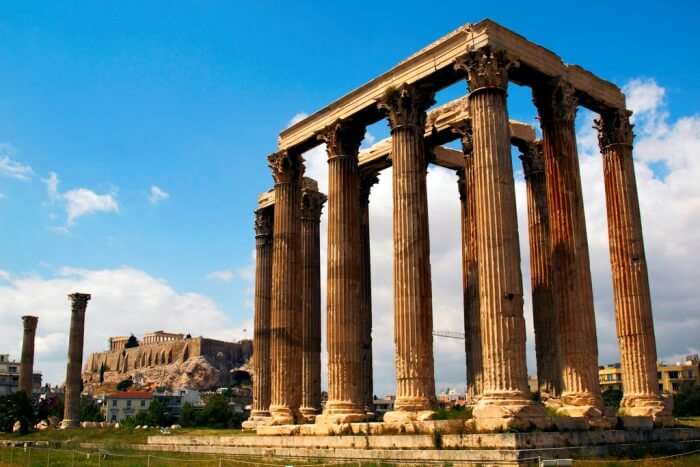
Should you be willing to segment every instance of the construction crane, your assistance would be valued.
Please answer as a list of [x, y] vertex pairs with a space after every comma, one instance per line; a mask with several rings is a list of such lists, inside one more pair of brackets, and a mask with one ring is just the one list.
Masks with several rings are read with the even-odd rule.
[[447, 338], [464, 340], [465, 338], [465, 334], [461, 332], [446, 331], [434, 330], [433, 332], [433, 336], [439, 337], [443, 337]]

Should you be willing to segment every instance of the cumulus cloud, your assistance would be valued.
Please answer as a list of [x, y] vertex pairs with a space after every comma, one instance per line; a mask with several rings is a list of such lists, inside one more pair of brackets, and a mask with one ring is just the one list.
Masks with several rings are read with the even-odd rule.
[[162, 189], [156, 185], [152, 185], [149, 194], [148, 199], [150, 204], [155, 205], [170, 198], [170, 194], [166, 192]]
[[[670, 361], [697, 350], [697, 331], [700, 327], [700, 309], [696, 303], [696, 285], [700, 280], [700, 271], [690, 258], [700, 247], [700, 160], [700, 114], [671, 120], [665, 100], [665, 89], [652, 79], [636, 79], [625, 86], [629, 107], [633, 110], [637, 136], [635, 146], [636, 170], [651, 285], [659, 356]], [[439, 167], [431, 167], [428, 174], [428, 190], [433, 296], [434, 330], [463, 331], [459, 201], [455, 174]], [[614, 318], [602, 165], [595, 132], [592, 128], [593, 113], [582, 111], [578, 132], [579, 151], [594, 290], [598, 338], [601, 363], [619, 361]], [[391, 168], [381, 172], [379, 184], [373, 188], [370, 203], [375, 394], [394, 393], [392, 192]], [[515, 163], [516, 191], [522, 262], [527, 333], [528, 368], [534, 375], [535, 369], [525, 187], [521, 167]], [[435, 337], [434, 344], [437, 389], [454, 388], [465, 389], [464, 341]], [[305, 154], [307, 175], [318, 180], [321, 191], [328, 191], [328, 172], [324, 146], [318, 146]], [[327, 214], [324, 208], [321, 227], [321, 265], [327, 264]], [[326, 269], [322, 267], [322, 313], [325, 327]], [[327, 358], [323, 344], [324, 384]]]
[[232, 341], [244, 337], [243, 328], [252, 328], [251, 320], [228, 315], [215, 301], [201, 294], [176, 290], [164, 280], [152, 276], [144, 271], [125, 266], [114, 269], [94, 270], [64, 267], [49, 277], [33, 275], [19, 277], [6, 275], [0, 283], [0, 341], [9, 344], [3, 351], [10, 352], [16, 358], [20, 356], [22, 331], [21, 316], [26, 314], [39, 315], [36, 346], [35, 368], [43, 373], [46, 381], [56, 384], [64, 381], [68, 338], [70, 310], [67, 294], [74, 292], [92, 293], [86, 316], [85, 359], [90, 352], [106, 350], [109, 336], [134, 334], [138, 335], [160, 329]]
[[29, 180], [33, 174], [33, 170], [31, 166], [20, 163], [13, 159], [16, 151], [12, 145], [6, 144], [0, 144], [0, 174], [4, 175], [8, 177], [23, 181]]
[[48, 178], [42, 180], [46, 187], [47, 195], [51, 203], [61, 203], [66, 211], [66, 226], [54, 226], [50, 229], [58, 233], [67, 233], [74, 224], [77, 219], [84, 216], [102, 212], [104, 213], [119, 212], [119, 205], [115, 194], [99, 194], [87, 188], [81, 188], [75, 189], [62, 193], [58, 190], [60, 181], [58, 175], [54, 172], [50, 172]]

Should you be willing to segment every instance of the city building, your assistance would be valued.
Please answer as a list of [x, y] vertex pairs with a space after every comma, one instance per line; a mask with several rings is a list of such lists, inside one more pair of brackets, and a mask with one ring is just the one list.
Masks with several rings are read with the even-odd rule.
[[146, 411], [150, 405], [153, 399], [153, 393], [149, 391], [126, 391], [122, 392], [117, 392], [106, 395], [104, 399], [104, 410], [105, 420], [109, 422], [120, 422], [129, 417], [134, 415], [140, 411]]
[[[674, 394], [687, 388], [700, 385], [700, 356], [696, 355], [691, 355], [686, 357], [684, 361], [672, 363], [657, 362], [657, 377], [660, 391], [667, 394]], [[602, 391], [611, 390], [623, 390], [623, 376], [620, 362], [599, 367], [599, 379]]]
[[[21, 368], [20, 362], [11, 360], [9, 354], [0, 354], [0, 396], [10, 395], [14, 393], [18, 390], [19, 376]], [[42, 384], [42, 374], [34, 372], [32, 376], [32, 391], [34, 394], [41, 392]]]
[[439, 406], [445, 408], [451, 408], [457, 406], [466, 406], [466, 393], [461, 393], [453, 389], [448, 389], [437, 395], [437, 401]]
[[194, 407], [199, 407], [204, 406], [201, 397], [200, 392], [195, 390], [179, 390], [175, 391], [168, 391], [160, 393], [155, 393], [152, 400], [156, 400], [162, 403], [166, 408], [167, 413], [174, 417], [179, 417], [183, 407], [187, 402]]

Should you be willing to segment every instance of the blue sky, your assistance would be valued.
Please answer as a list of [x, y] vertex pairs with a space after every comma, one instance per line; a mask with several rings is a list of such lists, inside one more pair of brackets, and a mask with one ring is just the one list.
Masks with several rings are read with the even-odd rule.
[[[13, 174], [0, 174], [1, 268], [8, 278], [3, 290], [12, 297], [0, 302], [0, 319], [14, 320], [26, 305], [17, 298], [21, 279], [49, 282], [58, 277], [86, 278], [97, 271], [137, 271], [151, 283], [164, 283], [180, 298], [194, 294], [237, 330], [250, 322], [250, 264], [253, 245], [252, 216], [257, 194], [272, 185], [265, 157], [275, 149], [277, 133], [297, 114], [313, 112], [460, 25], [489, 17], [559, 54], [566, 62], [577, 63], [622, 87], [639, 78], [664, 90], [649, 121], [665, 113], [668, 125], [698, 112], [700, 63], [692, 58], [700, 42], [697, 30], [700, 14], [695, 2], [596, 2], [563, 8], [561, 2], [483, 4], [444, 1], [432, 6], [422, 2], [176, 2], [4, 2], [0, 8], [0, 155], [15, 165]], [[511, 87], [510, 116], [530, 122], [535, 118], [527, 89]], [[45, 344], [46, 366], [59, 368], [64, 354], [59, 328], [51, 331], [56, 345]], [[114, 322], [120, 332], [152, 330], [128, 320]], [[669, 162], [649, 158], [653, 180]], [[45, 182], [53, 172], [60, 182], [52, 197]], [[440, 94], [444, 100], [464, 93], [462, 84]], [[387, 135], [384, 122], [370, 129], [375, 138]], [[170, 310], [152, 308], [171, 327], [183, 323], [166, 321]], [[0, 345], [0, 352], [16, 353], [17, 344]], [[154, 186], [163, 191], [159, 199], [148, 200]], [[208, 333], [209, 324], [196, 321], [190, 324]], [[128, 295], [123, 295], [123, 308], [129, 308]], [[688, 350], [675, 347], [666, 354]], [[47, 370], [53, 377], [61, 371]]]

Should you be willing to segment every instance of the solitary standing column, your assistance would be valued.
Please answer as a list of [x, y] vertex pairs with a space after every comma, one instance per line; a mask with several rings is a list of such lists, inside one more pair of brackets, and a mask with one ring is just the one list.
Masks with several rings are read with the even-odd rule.
[[319, 227], [322, 208], [326, 200], [326, 196], [318, 191], [316, 182], [306, 177], [304, 183], [312, 186], [305, 186], [302, 192], [301, 210], [302, 272], [301, 278], [303, 343], [302, 370], [302, 396], [300, 412], [306, 421], [313, 422], [316, 415], [320, 413], [321, 407], [321, 298], [320, 255], [320, 232]]
[[511, 158], [509, 124], [506, 103], [506, 91], [508, 83], [508, 70], [512, 63], [505, 54], [486, 48], [468, 53], [456, 66], [467, 72], [469, 91], [469, 103], [472, 115], [475, 192], [477, 207], [476, 229], [477, 233], [480, 303], [480, 317], [483, 366], [483, 391], [474, 409], [474, 418], [479, 429], [492, 430], [513, 427], [525, 428], [544, 425], [544, 408], [531, 401], [528, 387], [525, 351], [525, 324], [523, 314], [523, 295], [513, 173]]
[[393, 411], [385, 414], [384, 418], [386, 422], [429, 418], [433, 413], [435, 394], [433, 350], [432, 294], [428, 214], [426, 185], [427, 161], [424, 137], [425, 129], [426, 109], [434, 103], [432, 90], [405, 83], [400, 88], [388, 91], [380, 105], [388, 114], [392, 138], [394, 259], [394, 327], [396, 351], [396, 398]]
[[62, 428], [74, 428], [79, 426], [80, 422], [80, 410], [81, 376], [83, 349], [85, 315], [87, 303], [91, 298], [91, 294], [73, 293], [68, 296], [71, 301], [71, 314], [67, 370], [65, 385], [64, 406], [64, 415], [62, 423]]
[[30, 399], [32, 395], [32, 388], [34, 357], [35, 336], [38, 321], [38, 317], [32, 316], [23, 316], [23, 339], [19, 383], [18, 387], [20, 391], [24, 391]]
[[373, 171], [362, 173], [360, 185], [361, 223], [362, 249], [360, 257], [362, 264], [361, 300], [360, 313], [363, 325], [362, 338], [362, 380], [365, 405], [365, 410], [370, 413], [374, 413], [373, 374], [372, 329], [372, 308], [371, 275], [370, 229], [369, 218], [369, 199], [372, 186], [378, 182], [378, 175]]
[[255, 296], [253, 364], [253, 404], [249, 420], [244, 423], [244, 428], [253, 428], [258, 424], [269, 420], [270, 416], [269, 408], [270, 404], [271, 377], [270, 372], [271, 363], [270, 358], [270, 307], [272, 280], [272, 252], [274, 207], [256, 209], [255, 216], [256, 261]]
[[361, 261], [362, 241], [360, 221], [360, 176], [358, 164], [358, 150], [365, 132], [364, 126], [347, 121], [338, 121], [331, 125], [319, 136], [327, 145], [329, 172], [328, 215], [327, 324], [328, 376], [328, 399], [322, 415], [316, 418], [317, 423], [346, 423], [364, 420], [366, 416], [362, 379], [362, 328], [361, 309], [362, 265]]
[[277, 425], [292, 424], [299, 420], [299, 408], [301, 400], [301, 347], [302, 327], [301, 296], [300, 292], [301, 282], [300, 202], [301, 184], [304, 169], [303, 158], [297, 154], [282, 151], [271, 155], [268, 159], [275, 183], [275, 194], [272, 279], [271, 308], [271, 400], [270, 411], [272, 418], [272, 423]]
[[620, 406], [629, 415], [652, 416], [657, 424], [672, 424], [671, 409], [659, 394], [656, 363], [657, 358], [648, 275], [642, 232], [641, 219], [632, 152], [633, 133], [629, 118], [631, 112], [624, 110], [611, 110], [602, 114], [596, 122], [603, 161], [608, 224], [610, 256], [612, 268], [617, 330], [623, 374], [623, 398]]
[[467, 402], [471, 405], [475, 404], [482, 389], [482, 360], [479, 299], [478, 252], [476, 230], [476, 204], [474, 172], [473, 141], [471, 123], [466, 122], [454, 128], [454, 132], [460, 133], [464, 157], [464, 169], [458, 170], [458, 180], [461, 204], [462, 252], [463, 294], [466, 363], [467, 369]]
[[529, 240], [532, 300], [539, 393], [542, 400], [547, 400], [558, 397], [560, 391], [561, 369], [559, 363], [558, 318], [553, 305], [551, 277], [551, 251], [549, 241], [549, 223], [544, 162], [541, 143], [531, 142], [518, 144], [522, 153], [520, 157], [523, 165], [527, 193], [528, 235]]
[[562, 374], [562, 410], [566, 415], [592, 417], [591, 423], [602, 415], [603, 404], [601, 398], [598, 371], [598, 353], [589, 255], [575, 129], [577, 102], [573, 87], [561, 79], [555, 78], [533, 90], [534, 101], [538, 111], [542, 129], [549, 214], [553, 301], [554, 307], [559, 316], [560, 353]]

